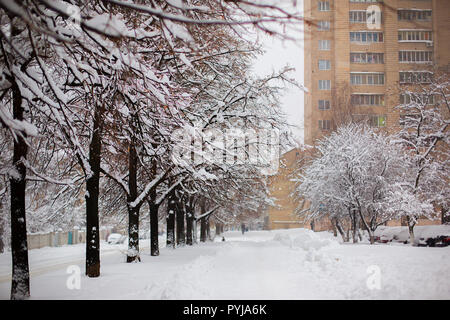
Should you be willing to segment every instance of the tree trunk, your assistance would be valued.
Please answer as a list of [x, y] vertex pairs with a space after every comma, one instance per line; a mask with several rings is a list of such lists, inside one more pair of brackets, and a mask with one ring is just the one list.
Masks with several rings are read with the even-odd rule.
[[373, 233], [371, 232], [369, 232], [370, 242], [370, 244], [374, 244], [375, 242], [375, 238]]
[[221, 223], [217, 222], [215, 224], [216, 233], [214, 233], [218, 236], [220, 236], [222, 232], [222, 228], [221, 230], [222, 226]]
[[333, 228], [333, 233], [334, 237], [337, 237], [337, 231], [338, 233], [336, 225], [337, 221], [336, 221], [337, 219], [336, 218], [332, 218], [331, 220], [332, 230]]
[[187, 204], [186, 209], [186, 244], [189, 245], [193, 245], [193, 241], [194, 223], [195, 223], [194, 218], [194, 211], [192, 198], [190, 198]]
[[[23, 136], [19, 135], [14, 139], [13, 162], [13, 166], [17, 174], [10, 178], [11, 194], [11, 242], [12, 264], [11, 300], [28, 298], [30, 294], [28, 254], [25, 203], [26, 181], [26, 168], [21, 159], [26, 159], [28, 150], [25, 138], [25, 133], [22, 132]], [[22, 121], [24, 111], [22, 105], [22, 98], [20, 90], [16, 82], [14, 80], [12, 84], [13, 104], [13, 116], [15, 120]]]
[[177, 207], [176, 214], [176, 242], [178, 246], [184, 246], [186, 243], [185, 224], [184, 219], [185, 221], [185, 207], [181, 201], [181, 197], [177, 196], [177, 200], [176, 207]]
[[[157, 197], [156, 188], [154, 188], [150, 193], [148, 202], [149, 206], [150, 216], [150, 250], [151, 256], [159, 256], [159, 248], [158, 229], [158, 225], [159, 221], [158, 218], [159, 204], [156, 204]], [[152, 169], [151, 167], [152, 178], [156, 177], [157, 165], [156, 161], [152, 161]]]
[[0, 204], [0, 253], [3, 253], [4, 251], [5, 246], [3, 238], [4, 238], [4, 221], [3, 217], [4, 217], [3, 207], [1, 203]]
[[446, 207], [442, 206], [441, 209], [441, 224], [449, 224], [450, 222], [450, 214], [448, 213], [448, 209]]
[[347, 237], [341, 225], [340, 226], [340, 222], [336, 219], [336, 228], [337, 230], [340, 234], [344, 242], [348, 242], [349, 240], [348, 235], [347, 233]]
[[[135, 261], [140, 261], [139, 250], [139, 207], [132, 207], [131, 203], [136, 200], [137, 196], [137, 170], [138, 161], [136, 147], [136, 140], [135, 136], [132, 136], [129, 148], [129, 177], [128, 179], [129, 193], [127, 201], [128, 203], [129, 227], [128, 228], [129, 239], [127, 257], [127, 263]], [[134, 115], [131, 121], [131, 128], [134, 128]]]
[[206, 226], [206, 239], [211, 240], [212, 240], [210, 232], [210, 225], [209, 216], [205, 218]]
[[167, 211], [167, 238], [166, 245], [167, 247], [171, 247], [175, 249], [175, 219], [176, 205], [175, 192], [171, 191], [168, 197]]
[[127, 256], [127, 263], [136, 261], [140, 261], [139, 250], [139, 208], [131, 208], [129, 205], [128, 209], [129, 219], [129, 223], [128, 230], [129, 238]]
[[99, 213], [98, 209], [99, 189], [101, 155], [102, 125], [102, 112], [101, 107], [96, 106], [94, 117], [93, 130], [92, 137], [89, 148], [89, 163], [92, 174], [87, 177], [86, 184], [86, 259], [86, 275], [89, 277], [98, 277], [100, 274], [100, 257], [99, 224]]
[[350, 216], [351, 216], [352, 232], [352, 237], [353, 243], [357, 243], [358, 241], [358, 233], [359, 229], [358, 226], [357, 215], [355, 211], [351, 211]]
[[204, 217], [200, 219], [200, 241], [202, 242], [206, 242], [207, 236], [207, 228], [206, 224], [207, 224], [206, 217]]
[[158, 214], [159, 206], [153, 204], [149, 204], [150, 212], [150, 242], [151, 256], [159, 256], [159, 250], [158, 231]]
[[414, 245], [414, 240], [415, 242], [414, 235], [414, 230], [415, 222], [413, 222], [411, 217], [410, 216], [406, 216], [406, 220], [407, 222], [408, 228], [410, 239], [410, 244], [413, 245]]

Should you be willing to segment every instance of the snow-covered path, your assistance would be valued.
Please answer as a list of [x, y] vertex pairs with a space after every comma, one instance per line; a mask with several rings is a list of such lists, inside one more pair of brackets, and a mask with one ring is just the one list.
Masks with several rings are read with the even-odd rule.
[[[141, 256], [142, 263], [125, 264], [121, 247], [105, 246], [102, 255], [101, 278], [90, 279], [81, 274], [81, 290], [69, 290], [66, 285], [67, 277], [66, 268], [72, 262], [84, 270], [82, 258], [83, 247], [48, 248], [33, 250], [30, 255], [32, 299], [450, 299], [450, 279], [447, 275], [450, 268], [450, 248], [424, 248], [396, 245], [339, 244], [330, 233], [316, 233], [302, 229], [248, 232], [244, 236], [238, 232], [225, 232], [226, 241], [222, 242], [217, 237], [216, 242], [202, 243], [192, 247], [178, 248], [174, 250], [162, 248], [160, 257], [150, 257], [147, 248]], [[376, 274], [375, 269], [380, 271], [380, 288], [369, 289], [366, 282]], [[0, 286], [0, 299], [8, 299], [10, 286], [9, 281], [1, 281]], [[8, 267], [9, 254], [2, 254], [0, 258], [0, 278]], [[62, 261], [61, 265], [51, 266], [52, 261]], [[33, 264], [36, 270], [42, 270], [33, 274]]]

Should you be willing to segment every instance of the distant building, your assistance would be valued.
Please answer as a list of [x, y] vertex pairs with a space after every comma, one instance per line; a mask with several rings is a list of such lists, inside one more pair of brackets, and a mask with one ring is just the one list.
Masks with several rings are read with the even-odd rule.
[[[394, 131], [399, 122], [399, 113], [394, 107], [400, 104], [402, 98], [395, 90], [403, 84], [407, 84], [413, 79], [422, 79], [425, 84], [433, 68], [439, 67], [448, 70], [450, 65], [450, 1], [446, 0], [304, 0], [305, 25], [304, 30], [305, 51], [304, 56], [304, 77], [305, 85], [308, 90], [305, 94], [304, 124], [305, 128], [305, 144], [314, 145], [316, 140], [334, 129], [344, 113], [350, 113], [353, 119], [364, 119], [372, 126]], [[367, 24], [368, 16], [375, 17], [370, 13], [379, 10], [381, 19]]]
[[304, 228], [313, 229], [317, 231], [327, 230], [331, 229], [331, 225], [327, 219], [322, 219], [319, 221], [311, 221], [299, 216], [295, 214], [295, 209], [300, 206], [307, 209], [307, 203], [300, 203], [294, 200], [290, 195], [294, 191], [295, 185], [291, 175], [296, 167], [301, 166], [301, 160], [306, 156], [307, 152], [299, 149], [294, 149], [280, 156], [280, 162], [279, 169], [276, 175], [269, 177], [269, 187], [270, 197], [274, 201], [274, 205], [268, 208], [266, 220], [266, 229], [273, 230], [277, 229]]
[[[352, 121], [364, 120], [374, 127], [394, 133], [399, 127], [400, 113], [395, 107], [409, 98], [399, 93], [400, 88], [413, 82], [428, 83], [433, 72], [437, 70], [450, 71], [450, 1], [446, 0], [304, 0], [304, 77], [305, 87], [309, 90], [305, 92], [304, 119], [305, 144], [314, 146], [317, 140], [333, 131], [346, 118], [351, 117]], [[441, 220], [420, 219], [418, 225], [445, 223], [444, 215]], [[389, 221], [388, 225], [405, 225], [405, 221]]]

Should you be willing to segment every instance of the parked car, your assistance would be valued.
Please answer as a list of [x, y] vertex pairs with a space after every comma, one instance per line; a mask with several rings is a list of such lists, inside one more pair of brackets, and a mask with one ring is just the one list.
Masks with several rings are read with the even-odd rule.
[[107, 242], [109, 244], [117, 244], [121, 243], [120, 240], [121, 240], [123, 236], [121, 234], [115, 233], [113, 233], [108, 237]]
[[379, 238], [378, 242], [383, 243], [387, 243], [392, 241], [392, 237], [387, 235], [382, 234], [382, 235], [379, 236]]
[[438, 237], [434, 237], [426, 239], [426, 242], [427, 246], [432, 247], [444, 247], [450, 245], [450, 236], [436, 236]]

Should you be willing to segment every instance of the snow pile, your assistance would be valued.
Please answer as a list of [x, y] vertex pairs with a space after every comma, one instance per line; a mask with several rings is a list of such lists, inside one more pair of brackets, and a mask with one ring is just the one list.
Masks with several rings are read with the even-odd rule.
[[273, 241], [276, 241], [291, 248], [300, 248], [307, 251], [310, 250], [318, 250], [325, 247], [330, 247], [334, 246], [339, 245], [339, 243], [330, 232], [315, 232], [308, 229], [296, 229], [295, 232], [285, 233], [287, 232], [277, 232], [273, 238]]
[[[409, 232], [407, 226], [395, 226], [391, 227], [387, 226], [381, 226], [377, 228], [374, 234], [377, 236], [381, 237], [381, 240], [386, 240], [391, 241], [393, 240], [401, 242], [409, 242]], [[421, 238], [425, 239], [430, 238], [435, 238], [439, 236], [450, 236], [450, 225], [430, 225], [426, 226], [416, 226], [414, 229], [414, 233], [416, 242]]]
[[214, 268], [214, 256], [200, 256], [193, 261], [179, 268], [170, 279], [162, 283], [155, 283], [152, 285], [147, 286], [148, 292], [144, 292], [144, 296], [149, 299], [173, 300], [184, 299], [209, 299], [212, 295], [211, 286], [198, 285], [204, 282], [202, 280], [210, 274]]

